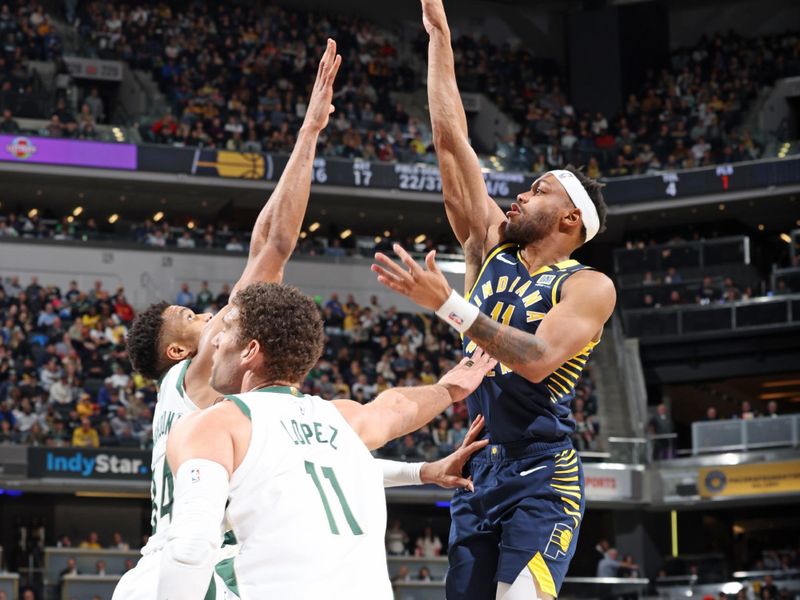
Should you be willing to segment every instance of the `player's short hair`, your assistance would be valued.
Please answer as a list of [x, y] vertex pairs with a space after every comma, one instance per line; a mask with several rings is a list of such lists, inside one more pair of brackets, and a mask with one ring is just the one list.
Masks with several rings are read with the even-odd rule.
[[[599, 219], [599, 229], [597, 233], [603, 233], [606, 229], [606, 223], [608, 208], [604, 200], [601, 189], [605, 187], [605, 184], [587, 176], [582, 172], [582, 168], [577, 168], [570, 164], [563, 168], [572, 173], [579, 181], [583, 186], [594, 205], [597, 211]], [[585, 225], [582, 229], [582, 239], [586, 239]]]
[[262, 375], [269, 380], [299, 382], [303, 380], [322, 354], [324, 345], [323, 323], [315, 302], [295, 287], [278, 283], [253, 283], [238, 293], [231, 302], [239, 311], [239, 340], [243, 345], [254, 339], [258, 341], [267, 358], [264, 365]]
[[150, 379], [158, 379], [170, 365], [168, 359], [161, 354], [161, 340], [165, 324], [164, 313], [169, 304], [163, 301], [152, 305], [138, 315], [132, 324], [126, 338], [126, 346], [133, 368], [143, 376]]

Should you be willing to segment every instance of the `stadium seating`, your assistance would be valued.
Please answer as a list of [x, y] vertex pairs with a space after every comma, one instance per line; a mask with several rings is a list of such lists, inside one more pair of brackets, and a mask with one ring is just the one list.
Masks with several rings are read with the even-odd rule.
[[[417, 257], [434, 248], [451, 285], [464, 273], [463, 255], [443, 215], [425, 101], [427, 36], [416, 17], [419, 6], [390, 7], [404, 17], [378, 25], [332, 5], [317, 13], [304, 7], [320, 2], [267, 4], [67, 1], [63, 4], [11, 1], [0, 6], [0, 132], [6, 136], [0, 203], [0, 566], [0, 600], [109, 599], [119, 577], [134, 565], [151, 526], [149, 459], [157, 385], [132, 372], [123, 341], [138, 310], [156, 298], [212, 313], [228, 302], [233, 275], [249, 253], [251, 222], [282, 170], [300, 124], [323, 43], [334, 36], [344, 57], [331, 123], [320, 139], [308, 214], [286, 279], [315, 297], [325, 327], [325, 352], [301, 386], [305, 393], [369, 402], [388, 387], [432, 383], [461, 359], [461, 338], [440, 320], [381, 288], [367, 269], [373, 253], [399, 241]], [[571, 162], [607, 182], [608, 231], [574, 257], [613, 277], [618, 305], [575, 389], [573, 443], [581, 455], [586, 512], [569, 539], [558, 525], [541, 554], [557, 557], [575, 542], [575, 555], [558, 598], [752, 600], [791, 600], [800, 596], [800, 551], [796, 516], [800, 390], [796, 337], [800, 319], [800, 225], [796, 215], [799, 160], [785, 156], [797, 149], [791, 78], [770, 92], [776, 80], [800, 74], [800, 38], [796, 32], [776, 33], [783, 14], [798, 12], [788, 0], [775, 0], [749, 28], [742, 5], [663, 3], [670, 36], [642, 80], [625, 82], [630, 92], [618, 114], [576, 105], [565, 75], [575, 61], [568, 28], [590, 12], [638, 9], [643, 3], [605, 2], [534, 8], [531, 3], [499, 2], [486, 22], [473, 13], [473, 3], [445, 2], [452, 18], [457, 76], [468, 106], [471, 133], [492, 197], [508, 199], [531, 182], [529, 176]], [[440, 600], [444, 597], [451, 491], [428, 485], [387, 489], [386, 551], [396, 599]], [[389, 444], [375, 455], [409, 461], [437, 461], [459, 446], [469, 424], [462, 402], [419, 430]], [[45, 157], [47, 145], [88, 157], [90, 145], [73, 138], [141, 143], [102, 147], [137, 155], [127, 171]], [[124, 61], [124, 83], [77, 77], [61, 54]], [[138, 465], [110, 475], [65, 466], [79, 454]], [[503, 31], [519, 37], [531, 18], [550, 31], [532, 44], [497, 45]], [[595, 577], [597, 562], [606, 555], [609, 539], [623, 558], [612, 577]], [[478, 126], [489, 102], [506, 114], [490, 132]], [[14, 137], [29, 135], [41, 153], [28, 155]], [[129, 114], [123, 88], [148, 106]], [[270, 153], [233, 156], [216, 150]], [[92, 529], [82, 544], [69, 541]], [[540, 57], [564, 54], [565, 63]]]
[[[304, 114], [307, 91], [326, 37], [336, 37], [345, 60], [336, 95], [337, 112], [320, 142], [320, 155], [383, 161], [434, 161], [426, 115], [411, 115], [392, 95], [422, 90], [426, 73], [412, 70], [409, 53], [425, 53], [423, 39], [384, 29], [361, 19], [269, 6], [263, 11], [251, 7], [193, 4], [181, 9], [153, 1], [118, 7], [95, 1], [82, 4], [73, 24], [89, 52], [100, 58], [121, 60], [153, 74], [171, 109], [141, 127], [144, 141], [252, 152], [289, 152]], [[693, 47], [674, 50], [665, 69], [651, 71], [618, 115], [606, 115], [588, 106], [572, 107], [555, 63], [538, 59], [525, 48], [499, 47], [484, 37], [462, 36], [454, 41], [461, 89], [483, 93], [515, 122], [516, 133], [497, 139], [494, 146], [483, 149], [505, 168], [538, 173], [570, 162], [587, 165], [590, 176], [614, 177], [756, 159], [764, 148], [741, 126], [760, 87], [800, 72], [800, 37], [794, 33], [750, 39], [731, 33], [703, 37]], [[43, 11], [19, 6], [18, 13], [22, 55], [32, 59], [57, 57], [61, 48]], [[64, 106], [62, 97], [55, 97], [40, 116], [58, 115], [58, 122], [47, 124], [53, 136], [92, 137], [99, 115], [91, 102]], [[3, 107], [20, 116], [19, 103], [2, 102]]]
[[[148, 448], [151, 442], [151, 421], [156, 398], [155, 384], [131, 372], [123, 342], [134, 313], [121, 289], [111, 293], [98, 284], [88, 293], [73, 286], [65, 291], [32, 280], [24, 289], [16, 277], [0, 286], [0, 393], [0, 442], [47, 446], [77, 445]], [[365, 404], [388, 386], [432, 383], [461, 358], [461, 345], [456, 333], [430, 315], [398, 314], [393, 307], [361, 306], [350, 296], [342, 303], [335, 294], [321, 305], [327, 339], [325, 354], [305, 382], [304, 391], [328, 398], [352, 398]], [[435, 460], [449, 453], [462, 442], [469, 421], [463, 404], [455, 407], [433, 425], [383, 448], [381, 454], [408, 459]], [[585, 416], [575, 441], [581, 449], [594, 450], [599, 427], [594, 418], [597, 403], [590, 377], [584, 377], [579, 384], [575, 410]], [[187, 289], [175, 300], [200, 312], [227, 304], [226, 292]]]

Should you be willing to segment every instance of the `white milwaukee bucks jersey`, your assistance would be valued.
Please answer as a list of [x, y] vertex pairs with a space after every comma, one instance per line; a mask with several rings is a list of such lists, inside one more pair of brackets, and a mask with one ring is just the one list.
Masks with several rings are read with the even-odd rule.
[[[147, 544], [141, 551], [143, 556], [134, 568], [125, 573], [114, 590], [112, 600], [151, 600], [156, 597], [161, 563], [160, 551], [166, 543], [166, 533], [171, 521], [174, 493], [173, 473], [166, 459], [168, 433], [178, 419], [198, 409], [189, 398], [185, 389], [184, 380], [191, 358], [174, 365], [159, 382], [159, 390], [153, 425], [153, 437], [154, 443], [151, 462], [152, 479], [151, 487], [152, 514], [151, 519], [152, 533]], [[232, 557], [238, 550], [235, 539], [229, 531], [225, 536], [222, 547], [217, 554], [217, 562], [205, 599], [218, 600], [237, 600], [235, 580], [232, 575]]]
[[384, 543], [386, 512], [382, 470], [363, 443], [333, 404], [318, 397], [300, 395], [294, 388], [272, 387], [229, 397], [252, 422], [252, 433], [247, 453], [232, 475], [226, 519], [241, 547], [232, 564], [240, 597], [244, 600], [271, 598], [314, 598], [358, 600], [387, 600], [393, 597], [387, 570]]
[[173, 473], [166, 460], [167, 439], [170, 429], [179, 418], [198, 409], [185, 392], [184, 377], [192, 359], [187, 359], [176, 364], [168, 370], [160, 382], [153, 424], [153, 446], [151, 462], [151, 495], [152, 509], [151, 518], [152, 534], [141, 553], [147, 554], [161, 549], [166, 541], [166, 530], [171, 519], [174, 494]]

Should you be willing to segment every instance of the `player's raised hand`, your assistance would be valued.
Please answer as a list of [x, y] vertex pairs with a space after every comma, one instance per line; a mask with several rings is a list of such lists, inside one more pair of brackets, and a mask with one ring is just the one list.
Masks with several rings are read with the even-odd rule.
[[465, 488], [470, 491], [474, 491], [471, 479], [463, 477], [463, 469], [466, 462], [474, 453], [486, 446], [489, 442], [488, 438], [480, 441], [476, 441], [484, 426], [484, 417], [480, 414], [472, 424], [460, 447], [448, 456], [432, 463], [423, 463], [420, 473], [421, 483], [432, 483], [444, 488]]
[[341, 55], [336, 55], [336, 42], [332, 39], [328, 39], [326, 49], [319, 64], [318, 71], [304, 120], [304, 125], [321, 132], [327, 125], [331, 114], [335, 111], [332, 104], [333, 94], [333, 84], [342, 60]]
[[449, 371], [439, 380], [438, 384], [447, 387], [454, 402], [462, 401], [479, 386], [486, 374], [496, 366], [497, 361], [484, 352], [481, 348], [477, 348], [471, 357], [466, 357], [455, 367]]
[[422, 268], [399, 244], [394, 244], [393, 249], [400, 259], [405, 268], [401, 267], [385, 254], [379, 252], [375, 254], [375, 259], [379, 264], [373, 264], [371, 268], [378, 276], [377, 278], [380, 283], [399, 293], [404, 295], [423, 307], [435, 311], [443, 305], [450, 295], [452, 289], [443, 274], [435, 263], [435, 249], [426, 255], [426, 269]]
[[449, 30], [442, 0], [421, 0], [423, 15], [423, 24], [429, 36], [437, 30], [444, 32], [448, 32]]

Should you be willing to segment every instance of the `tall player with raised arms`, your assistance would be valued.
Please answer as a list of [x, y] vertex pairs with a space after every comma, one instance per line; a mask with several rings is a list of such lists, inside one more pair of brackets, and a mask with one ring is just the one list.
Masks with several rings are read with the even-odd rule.
[[[189, 308], [159, 302], [140, 313], [131, 328], [127, 340], [127, 347], [134, 368], [144, 376], [159, 380], [158, 400], [154, 416], [151, 489], [152, 511], [151, 519], [152, 533], [137, 566], [122, 578], [115, 591], [113, 600], [136, 600], [154, 597], [161, 551], [166, 541], [166, 533], [171, 518], [174, 493], [173, 473], [166, 459], [167, 438], [172, 427], [182, 416], [213, 405], [221, 395], [208, 385], [211, 371], [212, 340], [222, 327], [222, 320], [230, 309], [230, 305], [223, 307], [216, 315], [195, 313]], [[284, 268], [295, 246], [305, 213], [310, 192], [312, 166], [320, 133], [326, 127], [332, 110], [333, 83], [341, 62], [334, 40], [328, 40], [325, 52], [321, 60], [306, 114], [290, 159], [268, 202], [259, 215], [253, 229], [248, 259], [243, 273], [231, 292], [231, 299], [252, 282], [282, 281]], [[211, 584], [219, 590], [218, 597], [224, 597], [224, 587], [218, 579]]]
[[449, 545], [448, 600], [549, 600], [557, 596], [575, 548], [584, 509], [582, 466], [569, 436], [576, 426], [569, 411], [576, 383], [613, 310], [617, 296], [610, 278], [569, 258], [573, 252], [603, 230], [606, 211], [599, 184], [574, 168], [552, 171], [538, 178], [505, 215], [488, 194], [477, 156], [469, 144], [466, 119], [456, 81], [450, 34], [442, 0], [422, 0], [423, 22], [429, 37], [428, 92], [435, 146], [440, 168], [447, 216], [466, 256], [466, 299], [451, 289], [429, 253], [425, 270], [397, 245], [405, 270], [380, 253], [374, 266], [381, 282], [431, 310], [462, 333], [466, 355], [479, 346], [500, 362], [467, 401], [471, 417], [484, 416], [490, 445], [471, 458], [469, 469], [475, 491], [457, 490], [451, 505], [452, 524]]

